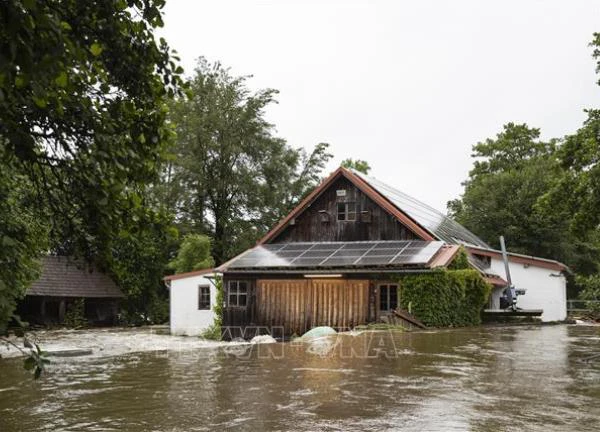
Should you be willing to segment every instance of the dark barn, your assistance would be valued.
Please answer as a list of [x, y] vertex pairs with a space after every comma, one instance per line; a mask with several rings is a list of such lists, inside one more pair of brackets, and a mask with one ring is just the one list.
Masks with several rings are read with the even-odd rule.
[[445, 215], [389, 186], [353, 170], [339, 168], [326, 179], [254, 247], [219, 267], [223, 275], [225, 300], [224, 317], [225, 331], [235, 336], [251, 337], [257, 327], [282, 327], [285, 335], [300, 334], [313, 327], [325, 325], [340, 329], [352, 328], [358, 325], [379, 321], [385, 316], [393, 315], [398, 307], [398, 274], [420, 273], [447, 266], [452, 262], [461, 245], [489, 248], [482, 240]]
[[116, 323], [119, 299], [123, 297], [122, 293], [109, 276], [92, 268], [87, 265], [70, 260], [66, 257], [48, 256], [43, 259], [43, 269], [40, 277], [28, 290], [25, 297], [16, 310], [22, 319], [32, 324], [49, 325], [63, 323], [67, 312], [79, 299], [83, 299], [84, 307], [84, 316], [89, 324], [100, 325], [110, 325]]

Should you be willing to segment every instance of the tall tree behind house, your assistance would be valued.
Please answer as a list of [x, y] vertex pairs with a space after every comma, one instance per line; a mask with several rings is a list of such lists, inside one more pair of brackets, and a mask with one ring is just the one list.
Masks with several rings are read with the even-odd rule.
[[195, 232], [207, 234], [213, 239], [212, 251], [216, 262], [220, 263], [247, 247], [289, 211], [296, 202], [319, 182], [322, 170], [330, 157], [327, 144], [319, 143], [309, 155], [302, 149], [291, 148], [285, 140], [275, 135], [274, 128], [265, 118], [265, 107], [275, 102], [276, 90], [266, 89], [253, 92], [247, 88], [247, 76], [236, 77], [218, 63], [211, 64], [205, 58], [200, 58], [194, 75], [190, 81], [191, 97], [179, 99], [173, 104], [171, 118], [177, 134], [177, 140], [165, 187], [176, 213], [177, 221], [183, 232]]

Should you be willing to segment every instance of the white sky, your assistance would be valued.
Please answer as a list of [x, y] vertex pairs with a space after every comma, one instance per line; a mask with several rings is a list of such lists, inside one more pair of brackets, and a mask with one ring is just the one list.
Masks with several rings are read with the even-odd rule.
[[192, 74], [196, 58], [202, 55], [212, 61], [219, 60], [237, 75], [253, 74], [249, 87], [279, 89], [279, 103], [268, 110], [268, 118], [290, 145], [310, 149], [318, 142], [329, 142], [334, 156], [329, 171], [347, 157], [366, 159], [372, 167], [370, 174], [445, 212], [445, 202], [458, 196], [472, 164], [471, 145], [495, 134], [510, 120], [541, 128], [543, 138], [560, 137], [577, 129], [585, 118], [583, 108], [599, 107], [594, 63], [589, 46], [594, 31], [600, 31], [600, 3], [591, 1], [376, 1], [210, 1], [168, 0], [165, 10], [165, 28], [160, 33], [181, 56], [186, 73]]

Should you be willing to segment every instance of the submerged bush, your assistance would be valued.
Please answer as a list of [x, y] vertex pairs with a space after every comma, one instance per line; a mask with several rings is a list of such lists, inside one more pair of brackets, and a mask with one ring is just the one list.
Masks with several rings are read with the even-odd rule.
[[216, 324], [217, 323], [214, 323], [200, 333], [200, 337], [204, 339], [219, 341], [220, 341], [222, 337], [221, 326]]
[[595, 319], [600, 319], [600, 275], [594, 275], [586, 277], [578, 277], [576, 282], [584, 288], [579, 295], [582, 300], [586, 300], [586, 307], [590, 312], [590, 316]]
[[85, 317], [85, 302], [83, 298], [79, 298], [70, 303], [67, 308], [64, 319], [64, 325], [67, 327], [76, 329], [81, 328], [87, 326], [87, 321]]
[[476, 270], [441, 270], [430, 273], [405, 276], [400, 279], [400, 291], [399, 296], [402, 308], [407, 309], [410, 305], [412, 313], [426, 325], [436, 327], [448, 327], [476, 325], [481, 323], [481, 311], [488, 299], [491, 291], [491, 287]]

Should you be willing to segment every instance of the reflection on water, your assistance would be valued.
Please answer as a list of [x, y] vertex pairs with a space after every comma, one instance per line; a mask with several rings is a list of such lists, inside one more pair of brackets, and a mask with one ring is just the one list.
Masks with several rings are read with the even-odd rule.
[[533, 327], [492, 327], [411, 333], [366, 333], [333, 337], [308, 344], [239, 345], [235, 346], [123, 354], [118, 356], [58, 359], [44, 379], [35, 383], [22, 368], [19, 359], [0, 360], [0, 430], [141, 430], [180, 431], [231, 428], [246, 430], [364, 430], [368, 429], [513, 431], [528, 430], [597, 430], [600, 423], [600, 333], [595, 327], [562, 326]]

